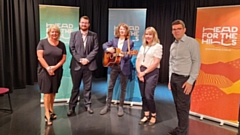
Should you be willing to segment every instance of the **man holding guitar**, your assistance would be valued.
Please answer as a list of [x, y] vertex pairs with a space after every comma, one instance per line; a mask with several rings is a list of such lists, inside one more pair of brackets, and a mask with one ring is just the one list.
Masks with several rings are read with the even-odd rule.
[[103, 49], [105, 52], [104, 59], [103, 64], [104, 62], [104, 66], [110, 66], [111, 68], [109, 85], [108, 86], [108, 95], [106, 105], [100, 112], [101, 116], [107, 113], [110, 109], [113, 91], [116, 80], [119, 74], [120, 74], [121, 79], [120, 81], [121, 85], [121, 89], [120, 102], [118, 109], [118, 116], [120, 117], [124, 115], [123, 108], [124, 101], [125, 97], [127, 83], [128, 77], [131, 73], [131, 60], [133, 52], [131, 51], [134, 46], [134, 42], [130, 41], [130, 30], [127, 24], [121, 23], [120, 23], [115, 31], [115, 38], [103, 44]]

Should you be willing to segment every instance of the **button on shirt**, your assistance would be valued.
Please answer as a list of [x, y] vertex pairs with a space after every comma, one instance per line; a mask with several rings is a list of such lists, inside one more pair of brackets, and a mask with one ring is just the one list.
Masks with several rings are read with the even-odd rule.
[[125, 40], [126, 39], [120, 39], [119, 37], [118, 43], [118, 47], [121, 51]]
[[172, 44], [170, 49], [169, 68], [169, 83], [170, 81], [172, 72], [180, 75], [188, 76], [189, 74], [190, 78], [186, 81], [191, 84], [195, 81], [198, 76], [200, 67], [200, 49], [199, 44], [195, 39], [190, 37], [186, 35], [184, 35], [179, 41], [175, 40]]
[[86, 46], [86, 44], [88, 31], [84, 32], [85, 31], [81, 31], [83, 41], [84, 45], [84, 49]]

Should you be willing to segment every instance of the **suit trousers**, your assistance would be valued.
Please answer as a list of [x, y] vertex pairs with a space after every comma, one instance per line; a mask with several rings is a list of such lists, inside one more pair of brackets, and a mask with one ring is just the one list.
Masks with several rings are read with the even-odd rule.
[[[188, 80], [189, 76], [187, 76], [179, 75], [174, 73], [171, 75], [171, 79], [170, 83], [173, 97], [176, 109], [178, 121], [178, 127], [175, 129], [177, 133], [177, 135], [187, 135], [188, 133], [189, 119], [190, 101], [192, 90], [191, 93], [188, 95], [187, 96], [184, 92], [184, 88], [182, 88], [182, 85]], [[194, 81], [192, 89], [194, 88], [195, 83]]]
[[81, 80], [83, 80], [84, 90], [84, 103], [85, 107], [87, 107], [91, 105], [91, 96], [92, 78], [92, 71], [87, 68], [89, 67], [85, 66], [83, 66], [79, 69], [81, 70], [75, 70], [71, 69], [71, 73], [72, 81], [73, 86], [71, 96], [69, 103], [69, 109], [73, 109], [74, 110], [77, 104], [78, 100], [80, 84], [81, 84]]
[[109, 83], [108, 90], [107, 105], [110, 106], [112, 98], [113, 90], [116, 82], [116, 78], [117, 80], [119, 73], [120, 75], [121, 91], [120, 100], [120, 106], [123, 106], [126, 92], [126, 87], [128, 79], [128, 76], [124, 75], [121, 70], [120, 66], [116, 65], [114, 65], [111, 69], [110, 75], [110, 79]]
[[[156, 108], [154, 98], [154, 92], [158, 82], [159, 73], [159, 69], [157, 68], [155, 69], [149, 73], [147, 73], [144, 77], [144, 82], [140, 82], [142, 81], [138, 80], [139, 81], [139, 85], [142, 98], [142, 104], [143, 102], [142, 107], [144, 112], [148, 112], [150, 111], [152, 113], [156, 113]], [[143, 71], [147, 68], [142, 66], [140, 68], [141, 71]]]

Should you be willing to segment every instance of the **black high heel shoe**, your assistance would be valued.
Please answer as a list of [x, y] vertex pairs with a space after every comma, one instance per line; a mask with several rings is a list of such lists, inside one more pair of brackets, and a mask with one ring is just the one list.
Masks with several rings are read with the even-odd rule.
[[49, 118], [49, 121], [45, 115], [45, 121], [47, 126], [51, 126], [52, 124], [51, 120]]
[[144, 124], [150, 120], [150, 117], [148, 116], [143, 116], [147, 118], [148, 119], [143, 120], [144, 118], [141, 119], [138, 124], [140, 125]]
[[149, 121], [148, 126], [152, 126], [156, 123], [157, 119], [156, 121], [156, 115], [154, 116], [150, 116], [155, 119], [155, 122], [153, 122]]
[[53, 120], [57, 119], [57, 115], [54, 113], [50, 111], [49, 110], [50, 115], [50, 119]]

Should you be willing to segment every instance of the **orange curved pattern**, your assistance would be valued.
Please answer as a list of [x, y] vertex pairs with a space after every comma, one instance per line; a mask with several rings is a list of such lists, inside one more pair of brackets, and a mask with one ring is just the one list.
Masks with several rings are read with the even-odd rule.
[[209, 64], [201, 64], [201, 69], [204, 73], [216, 75], [220, 75], [224, 76], [233, 82], [235, 82], [239, 80], [240, 80], [240, 71], [239, 69], [234, 67], [233, 64], [229, 64], [220, 62], [219, 63]]
[[207, 74], [205, 73], [201, 70], [200, 69], [199, 75], [196, 82], [196, 85], [201, 85], [199, 84], [207, 85], [211, 85], [216, 86], [220, 88], [227, 88], [232, 86], [233, 85], [232, 81], [225, 77], [226, 76], [221, 75]]
[[239, 104], [240, 96], [239, 94], [226, 94], [216, 87], [215, 86], [207, 85], [198, 85], [200, 86], [196, 86], [192, 94], [191, 109], [191, 111], [217, 118], [232, 121], [236, 121], [238, 118], [238, 108]]

